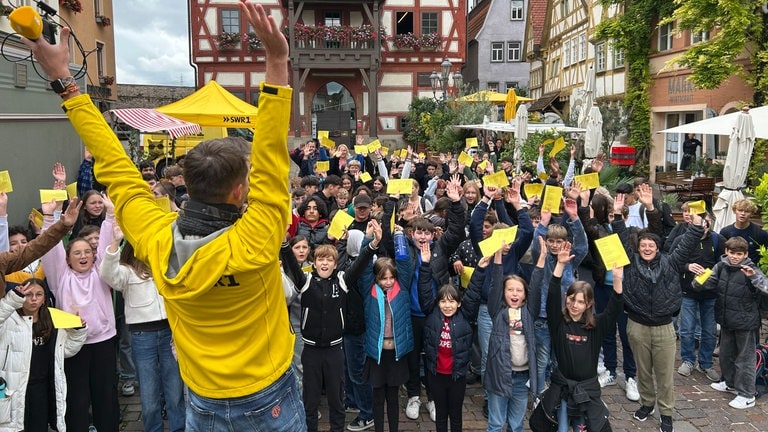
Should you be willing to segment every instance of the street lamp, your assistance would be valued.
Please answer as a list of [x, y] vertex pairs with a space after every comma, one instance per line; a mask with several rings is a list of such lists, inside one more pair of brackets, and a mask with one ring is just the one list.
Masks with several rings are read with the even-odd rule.
[[[446, 101], [447, 97], [447, 89], [453, 64], [446, 58], [440, 65], [440, 76], [434, 69], [430, 76], [430, 80], [433, 93], [433, 98], [438, 101]], [[463, 82], [462, 74], [458, 71], [453, 74], [454, 86], [460, 88]], [[441, 90], [442, 94], [441, 99], [438, 99], [436, 95], [438, 88]]]

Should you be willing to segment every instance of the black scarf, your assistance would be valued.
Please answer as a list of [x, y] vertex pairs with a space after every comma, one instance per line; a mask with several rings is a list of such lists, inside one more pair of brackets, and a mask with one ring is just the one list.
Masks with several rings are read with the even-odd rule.
[[180, 231], [185, 236], [190, 235], [204, 237], [224, 228], [231, 226], [241, 215], [238, 207], [230, 204], [206, 204], [190, 200], [185, 202], [176, 221]]

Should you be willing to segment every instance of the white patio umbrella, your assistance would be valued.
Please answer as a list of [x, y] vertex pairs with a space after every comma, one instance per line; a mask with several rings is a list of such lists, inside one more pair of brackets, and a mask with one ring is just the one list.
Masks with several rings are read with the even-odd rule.
[[585, 157], [589, 159], [593, 159], [597, 157], [602, 139], [603, 131], [602, 133], [603, 118], [597, 103], [593, 102], [589, 110], [587, 117], [587, 121], [585, 126], [586, 130], [584, 144]]
[[714, 230], [718, 232], [722, 228], [735, 222], [735, 216], [732, 211], [732, 206], [735, 202], [744, 198], [741, 189], [745, 182], [755, 140], [755, 129], [749, 108], [744, 107], [737, 117], [735, 125], [731, 133], [727, 155], [723, 173], [723, 188], [713, 206], [713, 212], [716, 218]]
[[514, 157], [516, 164], [516, 172], [520, 172], [522, 161], [522, 148], [528, 137], [528, 114], [527, 105], [521, 104], [516, 113], [515, 120], [516, 118], [515, 137], [516, 143], [514, 153]]

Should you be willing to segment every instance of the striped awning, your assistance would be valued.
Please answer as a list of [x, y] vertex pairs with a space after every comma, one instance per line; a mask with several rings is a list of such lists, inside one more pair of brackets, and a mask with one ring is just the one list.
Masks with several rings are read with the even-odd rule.
[[158, 132], [165, 131], [173, 138], [188, 135], [196, 135], [202, 132], [200, 125], [175, 118], [162, 113], [154, 109], [136, 108], [130, 108], [126, 109], [115, 109], [108, 111], [113, 115], [125, 123], [137, 129], [142, 132]]

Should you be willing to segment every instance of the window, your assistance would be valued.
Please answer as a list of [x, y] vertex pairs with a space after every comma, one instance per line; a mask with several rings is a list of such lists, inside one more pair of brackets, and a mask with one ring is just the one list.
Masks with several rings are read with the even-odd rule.
[[507, 42], [507, 62], [517, 62], [521, 61], [521, 46], [523, 44], [519, 41], [512, 42]]
[[250, 100], [250, 102], [252, 106], [258, 107], [258, 100], [260, 95], [260, 91], [258, 90], [251, 90], [250, 95], [251, 102]]
[[672, 49], [673, 24], [671, 22], [660, 27], [659, 26], [658, 51], [664, 51]]
[[324, 11], [324, 26], [341, 26], [342, 24], [341, 13], [338, 11]]
[[491, 62], [504, 62], [504, 42], [491, 42]]
[[576, 64], [579, 60], [579, 50], [578, 41], [577, 37], [575, 37], [571, 39], [571, 64]]
[[565, 17], [569, 12], [569, 0], [561, 0], [560, 7], [561, 17]]
[[580, 61], [586, 60], [587, 56], [587, 38], [586, 33], [581, 33], [579, 36]]
[[613, 47], [613, 67], [616, 68], [624, 68], [624, 54], [623, 50]]
[[[417, 74], [417, 86], [420, 87], [426, 87], [431, 88], [431, 82], [430, 80], [431, 72], [427, 73], [428, 72], [420, 72], [418, 73]], [[437, 71], [438, 75], [441, 72]]]
[[511, 13], [510, 20], [524, 20], [524, 0], [511, 0]]
[[550, 78], [554, 78], [558, 76], [560, 72], [560, 58], [553, 60], [550, 74]]
[[438, 33], [438, 12], [422, 12], [421, 17], [421, 34], [424, 35], [432, 33]]
[[[103, 9], [103, 1], [101, 0], [94, 0], [94, 11], [96, 16], [103, 15], [102, 11]], [[50, 3], [48, 2], [43, 2], [46, 3]]]
[[515, 89], [516, 90], [518, 89], [519, 83], [517, 82], [507, 82], [505, 83], [506, 89], [507, 91], [511, 89]]
[[569, 66], [570, 62], [571, 52], [571, 45], [569, 40], [566, 40], [563, 44], [563, 66], [565, 67]]
[[237, 9], [221, 9], [221, 32], [237, 33], [241, 33], [240, 26], [240, 11]]
[[413, 33], [414, 29], [413, 16], [413, 12], [407, 11], [409, 12], [396, 12], [395, 15], [396, 20], [395, 27], [395, 34], [402, 34]]
[[96, 42], [97, 65], [97, 72], [99, 77], [104, 76], [105, 74], [105, 54], [104, 50], [105, 46], [102, 42]]
[[596, 44], [595, 48], [596, 52], [595, 63], [595, 72], [602, 72], [606, 70], [606, 49], [605, 42], [601, 42]]
[[494, 91], [498, 92], [499, 83], [497, 82], [488, 82], [487, 85], [487, 90]]
[[399, 118], [399, 122], [400, 128], [401, 131], [405, 131], [408, 127], [409, 124], [408, 119], [404, 116]]
[[709, 39], [709, 33], [708, 31], [704, 31], [698, 32], [692, 31], [691, 34], [691, 45], [696, 44], [702, 42], [708, 41]]

